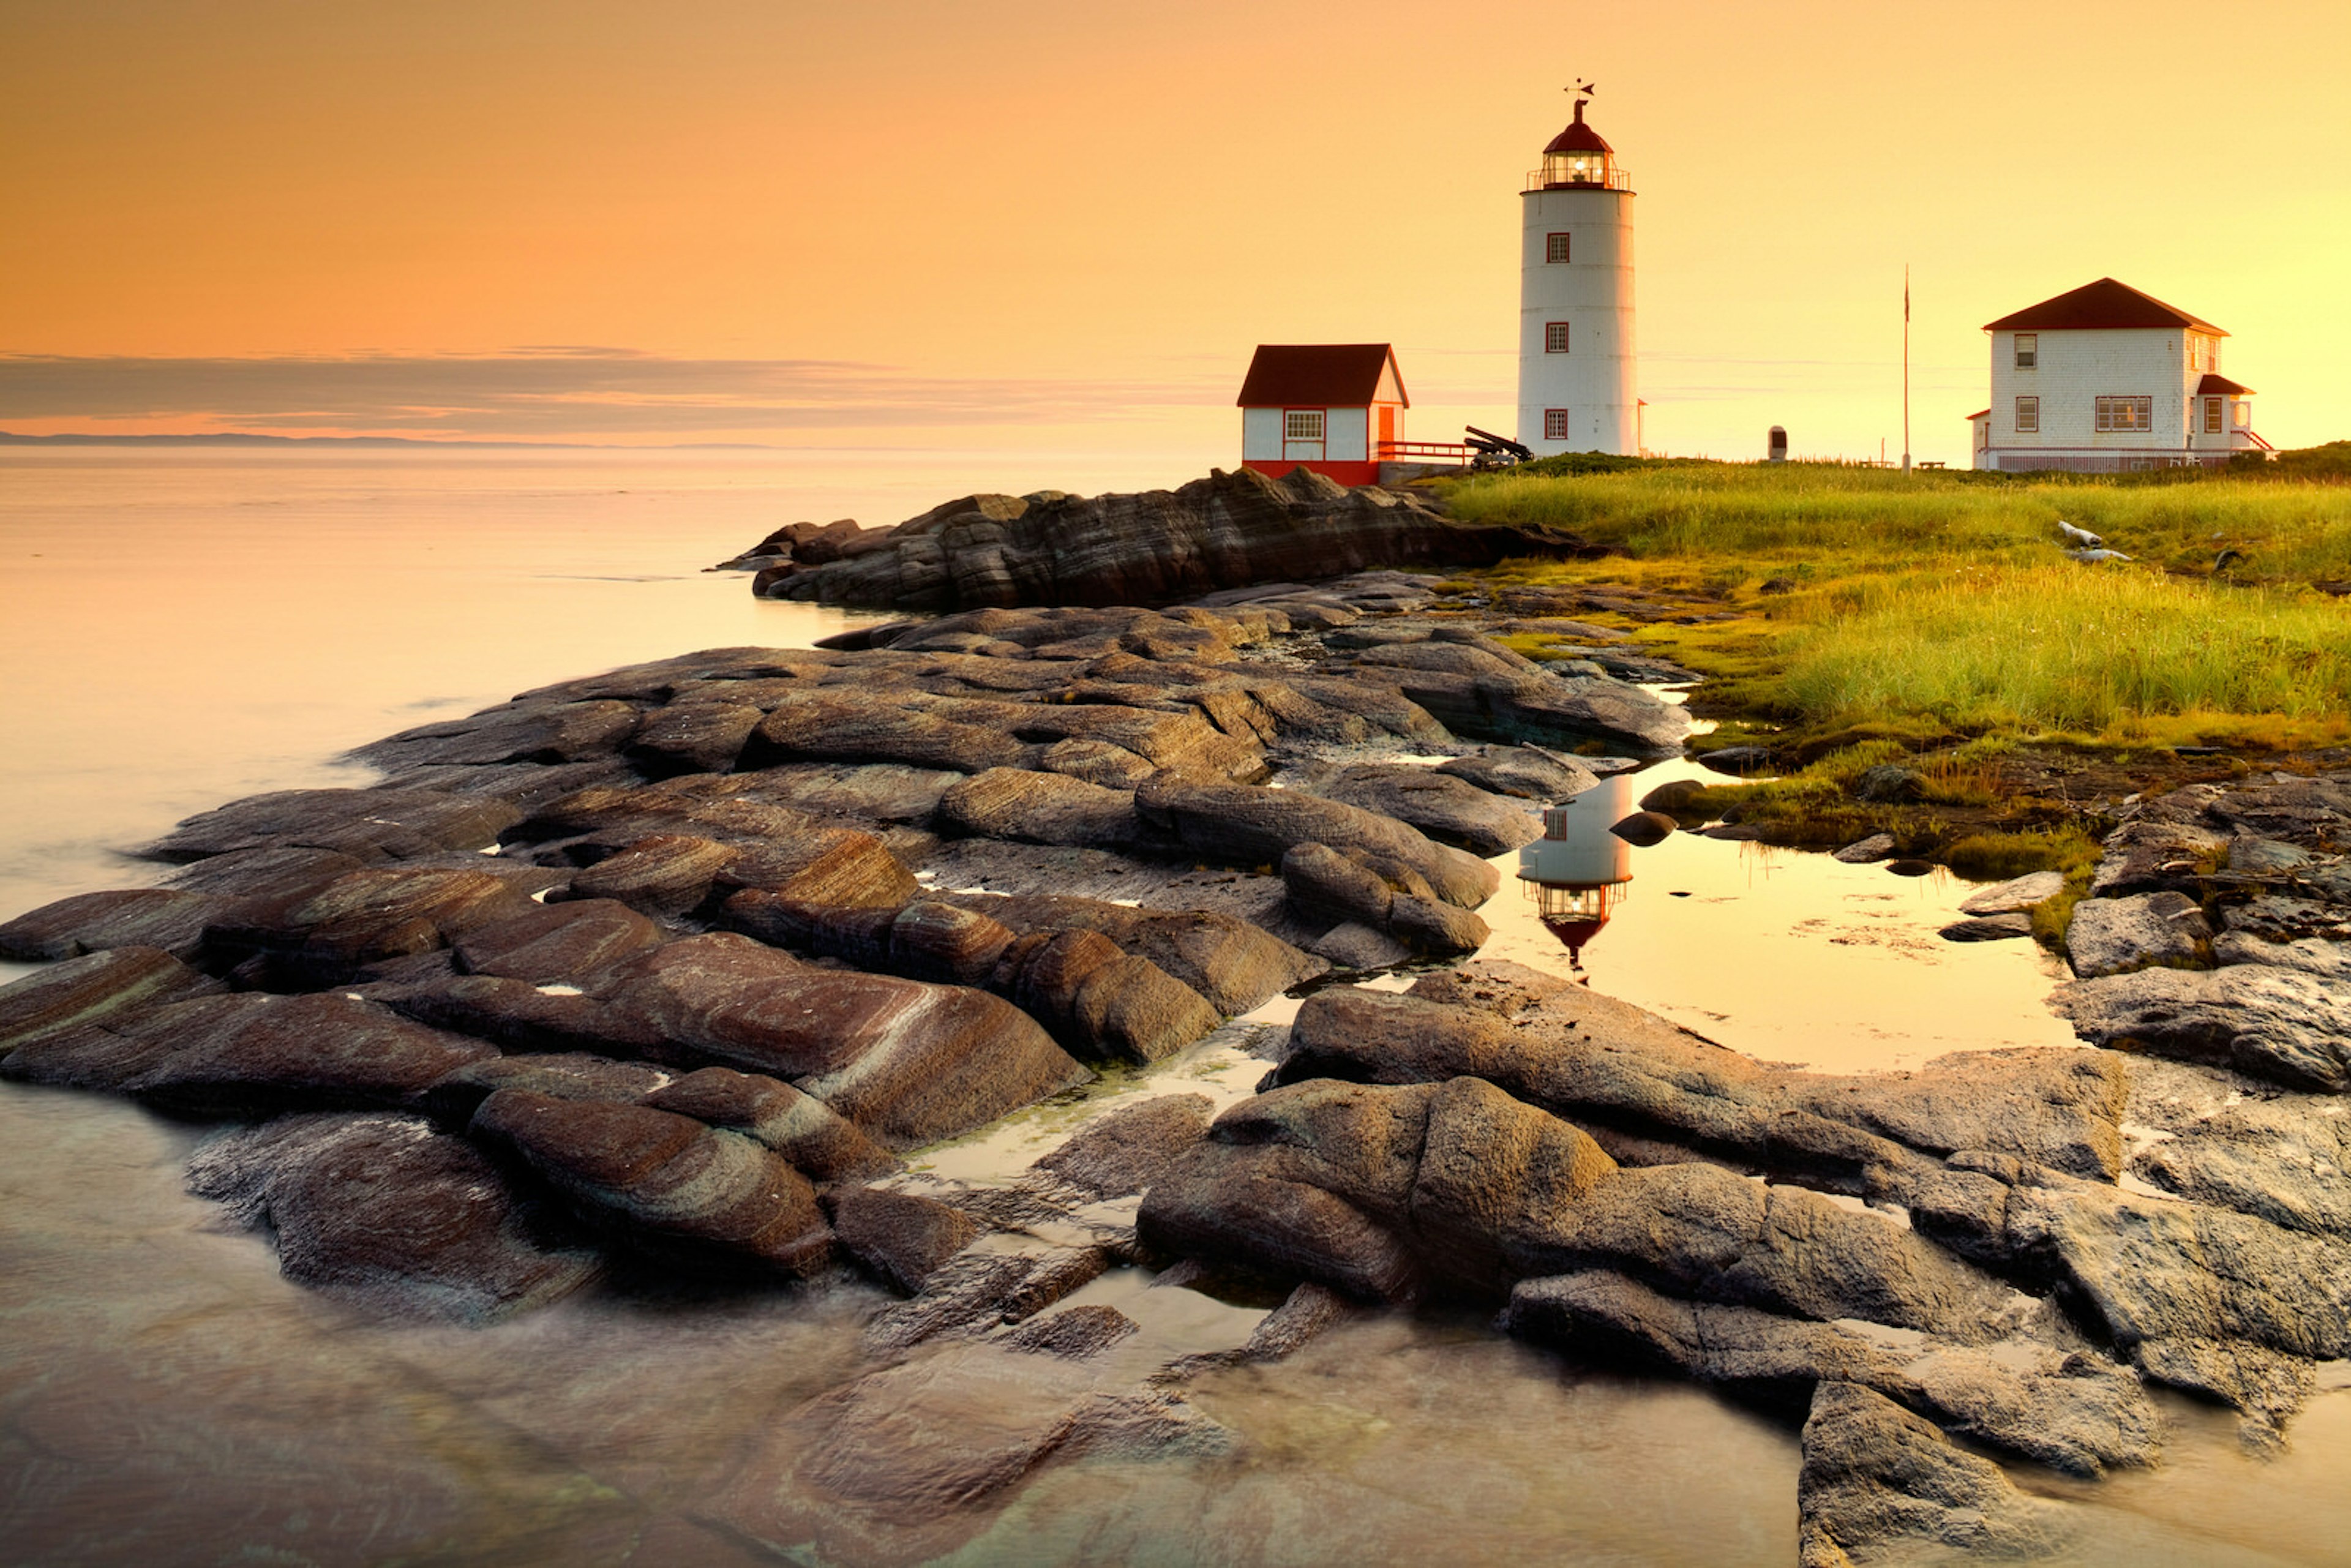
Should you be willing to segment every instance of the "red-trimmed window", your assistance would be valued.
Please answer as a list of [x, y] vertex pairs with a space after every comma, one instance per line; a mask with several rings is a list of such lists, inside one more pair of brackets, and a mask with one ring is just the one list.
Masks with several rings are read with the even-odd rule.
[[1544, 345], [1546, 353], [1565, 353], [1570, 351], [1570, 323], [1562, 321], [1546, 322]]
[[1326, 418], [1325, 410], [1285, 410], [1284, 414], [1284, 440], [1295, 442], [1320, 442], [1325, 439]]
[[2037, 333], [2020, 333], [2014, 335], [2014, 364], [2017, 369], [2035, 368], [2037, 364]]
[[1569, 410], [1562, 408], [1545, 409], [1543, 415], [1543, 438], [1547, 441], [1564, 441], [1569, 439]]
[[2099, 396], [2095, 399], [2095, 429], [2101, 433], [2124, 432], [2138, 433], [2152, 431], [2152, 396]]
[[2203, 433], [2216, 434], [2224, 433], [2222, 404], [2223, 399], [2217, 397], [2209, 397], [2203, 400]]
[[2013, 429], [2019, 433], [2038, 433], [2038, 396], [2018, 396], [2015, 400]]
[[1564, 232], [1555, 232], [1546, 235], [1546, 264], [1563, 264], [1571, 261], [1571, 234]]

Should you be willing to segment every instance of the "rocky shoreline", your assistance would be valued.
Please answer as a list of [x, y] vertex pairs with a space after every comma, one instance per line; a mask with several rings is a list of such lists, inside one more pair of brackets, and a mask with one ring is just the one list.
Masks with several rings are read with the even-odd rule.
[[[1348, 1312], [1468, 1301], [1492, 1309], [1499, 1331], [1594, 1364], [1667, 1371], [1802, 1423], [1804, 1562], [2054, 1551], [2069, 1526], [1980, 1453], [2083, 1477], [2161, 1462], [2160, 1385], [2237, 1409], [2248, 1444], [2273, 1446], [2351, 1347], [2351, 1157], [2343, 1142], [2351, 779], [2280, 776], [2133, 802], [2075, 918], [2077, 977], [2052, 1000], [2099, 1050], [1972, 1051], [1905, 1072], [1833, 1076], [1765, 1065], [1581, 986], [1476, 954], [1499, 856], [1540, 834], [1539, 808], [1685, 742], [1681, 710], [1596, 663], [1535, 664], [1494, 640], [1512, 612], [1394, 570], [1236, 584], [1242, 565], [1163, 575], [1195, 601], [1155, 609], [971, 607], [987, 574], [948, 567], [956, 613], [862, 628], [815, 650], [722, 649], [568, 682], [364, 747], [379, 786], [259, 796], [193, 819], [144, 852], [177, 866], [165, 886], [78, 895], [0, 925], [0, 955], [54, 962], [0, 992], [0, 1078], [120, 1093], [223, 1128], [197, 1149], [191, 1186], [274, 1236], [287, 1277], [390, 1314], [488, 1322], [645, 1268], [807, 1289], [854, 1270], [899, 1297], [865, 1324], [866, 1371], [793, 1415], [791, 1459], [737, 1483], [726, 1523], [744, 1539], [901, 1560], [941, 1551], [1056, 1456], [1225, 1455], [1237, 1440], [1185, 1396], [1205, 1371], [1287, 1354]], [[1024, 1173], [984, 1182], [908, 1172], [904, 1156], [1095, 1079], [1221, 1045], [1267, 1059], [1259, 1091], [1222, 1111], [1194, 1093], [1123, 1099]], [[836, 597], [887, 555], [901, 601], [917, 538], [973, 539], [986, 505], [933, 514], [964, 521], [766, 579]], [[1138, 1302], [1183, 1298], [1272, 1306], [1178, 1354]], [[1067, 1301], [1109, 1270], [1143, 1263], [1156, 1281], [1124, 1308]], [[1301, 513], [1417, 507], [1318, 492], [1280, 501]], [[1287, 1029], [1248, 1015], [1304, 990]]]

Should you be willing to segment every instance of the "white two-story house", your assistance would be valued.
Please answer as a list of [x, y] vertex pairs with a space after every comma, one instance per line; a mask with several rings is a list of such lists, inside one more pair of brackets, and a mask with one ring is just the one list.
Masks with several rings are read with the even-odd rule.
[[2220, 466], [2236, 453], [2273, 450], [2252, 427], [2251, 389], [2220, 373], [2223, 329], [2108, 277], [2104, 278], [1991, 322], [1991, 406], [1972, 415], [1974, 467], [2009, 471], [2041, 469], [2105, 472], [2194, 465]]

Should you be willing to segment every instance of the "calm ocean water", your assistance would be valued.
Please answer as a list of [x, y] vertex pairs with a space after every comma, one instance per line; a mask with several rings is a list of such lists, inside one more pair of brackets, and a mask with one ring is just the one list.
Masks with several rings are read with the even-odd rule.
[[[705, 646], [807, 643], [849, 616], [750, 599], [742, 576], [702, 571], [784, 522], [849, 516], [888, 523], [969, 489], [1137, 489], [1189, 476], [1165, 459], [711, 454], [35, 452], [0, 451], [0, 664], [11, 699], [0, 767], [0, 917], [71, 892], [151, 881], [158, 869], [119, 854], [187, 814], [258, 789], [365, 780], [336, 755], [390, 730], [478, 708], [537, 684]], [[736, 1477], [761, 1465], [777, 1418], [849, 1373], [863, 1291], [661, 1303], [591, 1299], [486, 1332], [390, 1326], [360, 1318], [279, 1281], [269, 1249], [181, 1190], [180, 1165], [198, 1132], [98, 1097], [0, 1088], [0, 1536], [13, 1563], [695, 1562], [733, 1560], [742, 1545], [712, 1523]], [[1573, 1374], [1470, 1322], [1376, 1320], [1346, 1330], [1292, 1364], [1225, 1376], [1200, 1401], [1251, 1440], [1249, 1464], [1068, 1465], [1043, 1477], [961, 1549], [966, 1561], [1319, 1562], [1564, 1557], [1604, 1563], [1791, 1561], [1796, 1450], [1788, 1431], [1685, 1386]], [[1620, 914], [1583, 954], [1594, 984], [1754, 1053], [1834, 1068], [1906, 1064], [1943, 1050], [2065, 1040], [2040, 1003], [2051, 976], [2021, 943], [1954, 949], [1931, 938], [1965, 888], [1679, 835], [1639, 857]], [[2315, 1401], [2284, 1458], [2259, 1464], [2236, 1452], [2232, 1419], [2183, 1404], [2168, 1469], [2080, 1490], [2024, 1471], [2019, 1479], [2095, 1510], [2117, 1562], [2341, 1562], [2351, 1528], [2351, 1400]], [[1563, 971], [1567, 956], [1506, 885], [1489, 953]], [[1043, 1124], [964, 1156], [1026, 1161]]]

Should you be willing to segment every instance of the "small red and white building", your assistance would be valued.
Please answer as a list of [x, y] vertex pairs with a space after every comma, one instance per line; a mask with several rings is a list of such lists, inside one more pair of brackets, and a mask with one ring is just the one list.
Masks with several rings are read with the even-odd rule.
[[2191, 465], [2220, 466], [2240, 453], [2274, 450], [2252, 426], [2251, 389], [2220, 373], [2223, 329], [2111, 278], [2103, 278], [1986, 324], [1991, 339], [1991, 404], [1970, 416], [1974, 468], [2108, 472]]
[[1394, 455], [1404, 436], [1404, 413], [1410, 405], [1391, 345], [1373, 344], [1267, 344], [1257, 347], [1238, 400], [1243, 417], [1243, 466], [1277, 476], [1302, 467], [1350, 486], [1377, 483], [1382, 457]]

